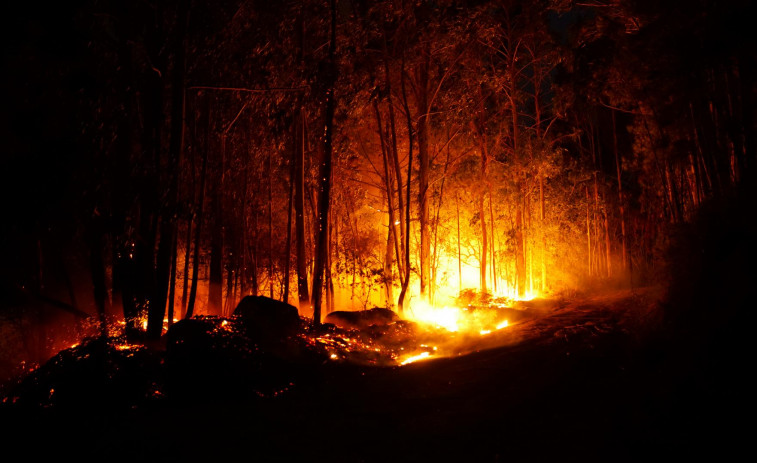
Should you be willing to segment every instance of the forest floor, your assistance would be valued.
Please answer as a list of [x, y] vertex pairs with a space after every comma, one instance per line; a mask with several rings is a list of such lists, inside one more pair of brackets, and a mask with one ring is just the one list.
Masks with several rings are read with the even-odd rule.
[[14, 446], [23, 446], [21, 455], [148, 461], [345, 461], [349, 462], [440, 461], [498, 462], [511, 461], [632, 461], [681, 460], [711, 452], [723, 459], [747, 446], [746, 430], [734, 421], [741, 396], [723, 401], [723, 395], [739, 393], [711, 378], [718, 373], [696, 359], [698, 347], [676, 345], [660, 323], [664, 290], [656, 287], [576, 297], [571, 300], [539, 300], [524, 304], [534, 317], [482, 338], [480, 344], [468, 346], [471, 353], [392, 367], [364, 366], [338, 362], [325, 364], [303, 382], [297, 382], [276, 397], [256, 398], [206, 391], [199, 388], [180, 400], [167, 398], [121, 409], [93, 404], [80, 407], [8, 407], [0, 413], [2, 449], [9, 455]]

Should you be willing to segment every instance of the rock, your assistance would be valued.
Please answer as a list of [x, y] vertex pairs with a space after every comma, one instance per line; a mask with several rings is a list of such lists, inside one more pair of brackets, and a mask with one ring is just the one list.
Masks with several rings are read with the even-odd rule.
[[301, 322], [297, 309], [289, 304], [263, 296], [247, 296], [240, 301], [233, 314], [239, 320], [242, 327], [253, 340], [261, 342], [279, 342], [296, 334], [300, 330]]
[[325, 319], [325, 323], [330, 323], [341, 328], [363, 330], [374, 325], [384, 326], [399, 320], [399, 316], [391, 310], [383, 308], [374, 308], [369, 310], [357, 311], [336, 311], [328, 314]]

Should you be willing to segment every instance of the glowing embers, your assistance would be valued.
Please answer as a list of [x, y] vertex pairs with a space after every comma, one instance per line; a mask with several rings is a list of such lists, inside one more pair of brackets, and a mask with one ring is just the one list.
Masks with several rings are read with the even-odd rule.
[[336, 329], [314, 337], [307, 336], [303, 337], [307, 344], [323, 352], [333, 361], [346, 361], [356, 363], [374, 365], [392, 365], [397, 355], [388, 347], [371, 337], [371, 333], [366, 333], [355, 330], [349, 331]]
[[142, 347], [141, 345], [133, 344], [124, 343], [120, 344], [114, 344], [113, 346], [115, 350], [120, 351], [126, 351], [138, 349]]
[[502, 308], [493, 304], [486, 306], [464, 308], [450, 307], [434, 308], [427, 306], [416, 306], [405, 314], [411, 320], [401, 320], [385, 325], [375, 325], [362, 329], [341, 329], [337, 327], [327, 326], [316, 332], [302, 335], [307, 344], [323, 353], [326, 358], [336, 362], [345, 362], [378, 366], [402, 366], [436, 358], [455, 357], [476, 351], [481, 348], [488, 348], [500, 341], [493, 334], [509, 326], [509, 316], [519, 311], [509, 308]]
[[413, 363], [420, 361], [438, 357], [437, 353], [438, 351], [438, 346], [433, 346], [431, 347], [422, 343], [419, 347], [424, 350], [417, 354], [410, 354], [402, 356], [397, 359], [398, 365], [405, 365]]
[[417, 355], [411, 356], [401, 361], [400, 364], [403, 365], [409, 364], [417, 361], [429, 358], [432, 355], [428, 352], [421, 352], [423, 353]]

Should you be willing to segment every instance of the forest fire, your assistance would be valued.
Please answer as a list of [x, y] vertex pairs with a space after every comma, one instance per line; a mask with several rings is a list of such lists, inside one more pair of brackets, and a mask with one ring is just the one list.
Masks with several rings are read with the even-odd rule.
[[[332, 446], [347, 449], [343, 461], [433, 461], [449, 442], [455, 461], [501, 461], [510, 454], [505, 437], [540, 446], [545, 436], [557, 436], [548, 448], [595, 449], [576, 438], [606, 433], [598, 452], [643, 440], [606, 434], [644, 429], [651, 441], [689, 419], [685, 405], [714, 382], [744, 368], [728, 363], [744, 350], [726, 330], [755, 326], [733, 307], [749, 306], [743, 288], [754, 288], [757, 180], [757, 42], [750, 0], [591, 1], [537, 0], [180, 0], [129, 2], [84, 0], [38, 8], [31, 2], [9, 2], [0, 59], [4, 67], [0, 112], [2, 225], [0, 229], [0, 389], [30, 423], [48, 412], [61, 420], [36, 436], [43, 443], [58, 432], [69, 410], [89, 424], [142, 419], [138, 426], [81, 427], [99, 450], [127, 447], [132, 431], [178, 443], [149, 460], [170, 460], [199, 422], [219, 425], [203, 434], [214, 444], [209, 456], [226, 461], [225, 444], [276, 449], [282, 460], [336, 461]], [[284, 452], [301, 442], [308, 450], [291, 458]]]
[[[387, 366], [397, 365], [402, 366], [429, 359], [460, 356], [478, 349], [482, 344], [478, 340], [492, 335], [512, 325], [512, 318], [523, 320], [535, 316], [523, 308], [517, 309], [512, 307], [517, 301], [504, 298], [495, 298], [484, 303], [470, 304], [465, 307], [449, 306], [437, 307], [424, 303], [415, 303], [405, 312], [405, 316], [392, 322], [373, 324], [369, 321], [361, 325], [342, 325], [345, 314], [335, 318], [328, 316], [326, 321], [335, 321], [338, 325], [326, 333], [306, 338], [312, 346], [324, 349], [332, 360]], [[494, 337], [486, 342], [487, 349], [498, 345], [498, 340]], [[353, 313], [355, 318], [362, 316], [369, 317], [369, 311]]]

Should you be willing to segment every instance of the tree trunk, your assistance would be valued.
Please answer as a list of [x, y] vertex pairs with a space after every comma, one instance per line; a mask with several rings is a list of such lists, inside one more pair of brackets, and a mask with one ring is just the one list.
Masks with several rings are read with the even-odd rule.
[[430, 162], [428, 124], [429, 113], [428, 100], [428, 82], [430, 59], [430, 43], [427, 43], [423, 50], [423, 54], [418, 72], [418, 80], [416, 84], [418, 95], [418, 108], [419, 116], [417, 125], [419, 156], [418, 201], [419, 207], [420, 246], [420, 300], [428, 301], [429, 272], [430, 254], [428, 192]]
[[[189, 11], [189, 0], [180, 0], [177, 5], [175, 47], [175, 58], [171, 91], [170, 137], [168, 159], [168, 187], [165, 206], [161, 208], [161, 220], [160, 239], [158, 245], [156, 267], [156, 280], [150, 306], [148, 321], [148, 337], [155, 339], [161, 337], [166, 308], [166, 301], [172, 281], [171, 276], [171, 263], [176, 241], [176, 209], [179, 184], [178, 180], [184, 132], [184, 96], [185, 44], [186, 28]], [[155, 149], [160, 150], [160, 136], [156, 132]], [[160, 170], [160, 160], [156, 159], [156, 170]], [[158, 106], [155, 111], [161, 112], [162, 108]], [[174, 302], [171, 301], [171, 310]]]
[[486, 222], [486, 213], [485, 202], [487, 190], [488, 178], [488, 150], [485, 131], [483, 112], [483, 97], [482, 100], [482, 106], [479, 112], [479, 120], [475, 127], [478, 134], [479, 147], [481, 159], [479, 207], [479, 213], [481, 237], [480, 272], [480, 290], [482, 294], [488, 293], [487, 284], [487, 273], [488, 269], [487, 265], [488, 245], [488, 232]]
[[492, 282], [495, 295], [498, 291], [497, 275], [496, 260], [496, 242], [494, 220], [493, 210], [492, 197], [491, 191], [489, 191], [489, 209], [490, 217], [491, 239], [491, 258], [492, 278]]
[[[393, 274], [392, 270], [393, 262], [393, 245], [395, 241], [394, 236], [393, 227], [389, 226], [387, 229], [387, 233], [384, 264], [384, 279], [386, 299], [386, 308], [392, 309], [394, 304], [393, 285]], [[393, 219], [390, 216], [389, 220], [391, 225]]]
[[590, 201], [589, 197], [588, 186], [585, 186], [586, 206], [586, 223], [587, 245], [587, 258], [588, 272], [589, 276], [593, 276], [592, 257], [593, 254], [592, 249], [592, 242], [590, 222], [590, 206], [589, 208]]
[[295, 195], [294, 200], [295, 216], [297, 273], [299, 308], [301, 311], [310, 305], [310, 300], [308, 288], [307, 263], [305, 236], [304, 197], [304, 158], [306, 138], [305, 129], [305, 116], [304, 112], [300, 111], [299, 136], [297, 144], [298, 148], [295, 161]]
[[[385, 195], [387, 199], [387, 208], [389, 216], [389, 221], [388, 226], [391, 230], [389, 236], [393, 238], [395, 250], [398, 256], [400, 255], [400, 244], [397, 238], [393, 199], [394, 191], [393, 182], [391, 172], [391, 166], [388, 159], [389, 155], [388, 153], [389, 149], [386, 145], [378, 102], [374, 100], [374, 113], [376, 118], [383, 162], [384, 174], [383, 178], [384, 182]], [[399, 258], [398, 260], [398, 268], [401, 276], [401, 280], [403, 279], [402, 268]], [[393, 306], [393, 299], [388, 303]], [[400, 190], [400, 201], [402, 196]]]
[[405, 233], [405, 257], [405, 276], [398, 301], [398, 308], [401, 315], [404, 310], [404, 301], [409, 286], [411, 265], [410, 267], [410, 233], [411, 229], [410, 218], [410, 207], [412, 168], [413, 154], [413, 138], [412, 117], [408, 104], [404, 74], [405, 76], [404, 56], [403, 54], [401, 80], [401, 84], [403, 99], [403, 103], [407, 126], [408, 134], [408, 158], [407, 175], [405, 219], [406, 230]]
[[285, 250], [284, 290], [283, 288], [282, 301], [289, 303], [290, 270], [291, 256], [292, 228], [293, 202], [296, 166], [298, 150], [297, 135], [297, 119], [295, 116], [294, 125], [294, 146], [292, 160], [290, 168], [288, 201], [287, 214], [287, 230]]
[[272, 186], [272, 151], [268, 151], [267, 167], [268, 175], [267, 174], [268, 182], [268, 266], [269, 288], [269, 297], [274, 300], [274, 276], [273, 253], [273, 224], [272, 211], [273, 207]]
[[546, 290], [547, 283], [546, 282], [547, 278], [546, 261], [547, 256], [546, 245], [546, 234], [545, 211], [544, 184], [544, 178], [542, 173], [540, 171], [539, 178], [540, 200], [540, 221], [542, 234], [541, 247], [541, 287], [540, 289], [543, 294]]
[[319, 230], [317, 246], [313, 287], [313, 321], [317, 327], [321, 322], [321, 300], [323, 275], [327, 261], [328, 241], [328, 221], [330, 201], [332, 153], [333, 122], [335, 107], [335, 84], [337, 76], [337, 69], [335, 57], [336, 47], [336, 0], [331, 0], [331, 33], [325, 81], [326, 94], [324, 134], [324, 152], [319, 171], [319, 181], [320, 185], [318, 202], [319, 224]]
[[621, 240], [622, 262], [621, 267], [624, 271], [628, 271], [627, 247], [626, 230], [625, 215], [621, 174], [622, 171], [617, 139], [617, 131], [615, 111], [612, 111], [613, 135], [613, 140], [616, 165], [616, 170], [618, 189], [619, 212], [621, 225]]
[[[194, 313], [194, 307], [196, 299], [200, 263], [199, 259], [203, 221], [204, 219], [204, 207], [206, 183], [208, 156], [208, 147], [206, 144], [203, 156], [200, 178], [200, 189], [198, 203], [197, 224], [195, 228], [195, 235], [193, 259], [192, 279], [189, 299], [184, 317], [186, 319], [190, 319]], [[206, 137], [210, 134], [206, 132]]]
[[[525, 267], [523, 235], [523, 222], [522, 201], [518, 201], [518, 205], [516, 208], [516, 224], [515, 237], [516, 259], [516, 286], [518, 296], [523, 297], [525, 294], [526, 275], [525, 271]], [[518, 189], [520, 192], [520, 187]]]
[[461, 254], [460, 231], [460, 221], [459, 200], [456, 194], [456, 207], [457, 229], [457, 242], [458, 258], [459, 296], [462, 292], [462, 265]]
[[226, 141], [226, 134], [221, 135], [221, 158], [219, 168], [219, 172], [218, 183], [212, 188], [210, 201], [213, 207], [211, 215], [212, 219], [210, 255], [210, 269], [208, 293], [208, 314], [221, 315], [223, 308], [223, 237], [222, 233], [225, 221], [223, 206], [223, 195], [225, 183]]
[[[401, 283], [404, 284], [405, 274], [403, 271], [403, 263], [400, 250], [404, 250], [406, 245], [405, 242], [410, 240], [406, 236], [406, 231], [405, 217], [402, 212], [405, 211], [405, 204], [402, 193], [402, 175], [397, 144], [396, 121], [393, 102], [389, 63], [389, 56], [386, 43], [386, 33], [384, 30], [383, 41], [384, 67], [386, 84], [387, 102], [387, 106], [389, 115], [391, 142], [391, 158], [393, 162], [393, 168], [396, 179], [396, 185], [398, 201], [398, 205], [399, 237], [399, 245], [397, 250], [397, 262]], [[397, 241], [397, 229], [393, 231]], [[404, 74], [404, 65], [402, 71]], [[409, 202], [407, 206], [409, 209]]]
[[175, 308], [176, 283], [178, 256], [178, 239], [177, 235], [178, 230], [174, 230], [171, 257], [171, 266], [169, 290], [168, 296], [167, 321], [169, 329], [173, 323]]

